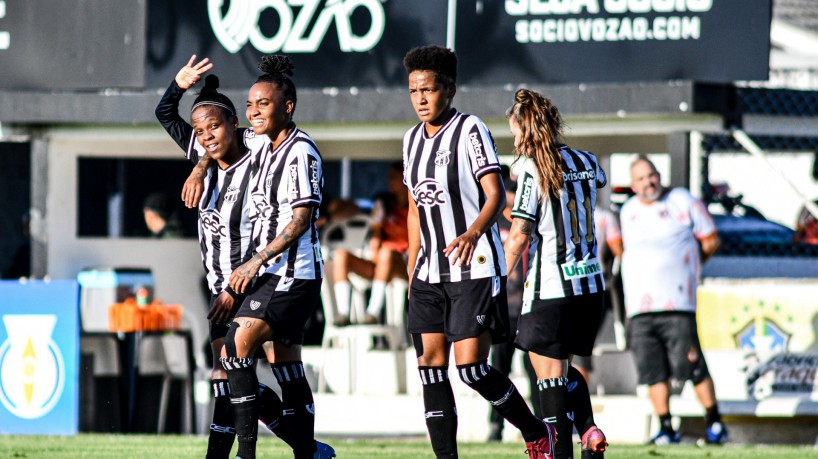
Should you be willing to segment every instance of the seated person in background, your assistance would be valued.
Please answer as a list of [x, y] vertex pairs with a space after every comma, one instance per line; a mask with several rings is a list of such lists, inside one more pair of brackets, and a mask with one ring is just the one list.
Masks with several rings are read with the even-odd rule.
[[143, 212], [146, 225], [151, 234], [151, 238], [172, 238], [181, 237], [181, 230], [178, 222], [173, 214], [174, 209], [172, 204], [164, 193], [156, 192], [147, 196], [143, 204]]
[[354, 273], [367, 279], [373, 280], [370, 299], [363, 322], [367, 324], [377, 323], [385, 301], [385, 286], [394, 279], [408, 279], [405, 255], [408, 248], [407, 218], [408, 212], [408, 194], [402, 180], [402, 163], [398, 162], [390, 166], [388, 178], [388, 193], [376, 201], [372, 211], [370, 247], [372, 260], [367, 260], [354, 255], [345, 249], [338, 249], [333, 253], [332, 268], [337, 309], [335, 326], [345, 326], [350, 324], [351, 286], [349, 282], [349, 273]]

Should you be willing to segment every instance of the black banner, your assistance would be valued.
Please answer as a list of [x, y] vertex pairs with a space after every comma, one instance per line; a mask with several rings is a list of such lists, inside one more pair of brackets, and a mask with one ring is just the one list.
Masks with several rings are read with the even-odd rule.
[[0, 0], [0, 88], [27, 89], [89, 89], [112, 88], [142, 88], [144, 84], [145, 28], [145, 6], [143, 2], [99, 0]]
[[192, 54], [211, 58], [224, 88], [244, 89], [258, 77], [257, 62], [263, 54], [282, 53], [290, 55], [296, 66], [295, 82], [301, 87], [327, 88], [372, 87], [403, 87], [407, 82], [401, 59], [409, 48], [430, 43], [445, 45], [447, 34], [454, 27], [454, 43], [460, 62], [458, 83], [470, 85], [688, 80], [721, 82], [767, 79], [769, 67], [771, 0], [456, 0], [456, 13], [449, 22], [449, 0], [155, 0], [116, 3], [107, 0], [0, 0], [0, 88], [41, 89], [164, 88]]
[[291, 57], [295, 65], [294, 80], [299, 87], [370, 87], [406, 85], [406, 75], [402, 63], [403, 55], [412, 47], [430, 43], [445, 44], [446, 24], [446, 1], [436, 0], [201, 0], [193, 3], [185, 0], [149, 0], [148, 84], [152, 86], [166, 86], [191, 54], [211, 58], [224, 87], [247, 89], [260, 73], [257, 69], [259, 58], [264, 54], [284, 53]]
[[683, 80], [730, 82], [738, 80], [768, 80], [769, 70], [771, 0], [505, 0], [459, 2], [456, 33], [461, 72], [469, 83], [498, 85], [512, 83], [557, 83]]

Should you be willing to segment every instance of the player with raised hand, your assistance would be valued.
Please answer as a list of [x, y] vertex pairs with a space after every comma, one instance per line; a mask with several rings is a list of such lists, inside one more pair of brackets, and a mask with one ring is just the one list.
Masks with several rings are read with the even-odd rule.
[[[204, 87], [194, 102], [191, 112], [191, 125], [179, 116], [178, 106], [184, 92], [199, 82], [202, 75], [213, 67], [207, 58], [197, 62], [195, 54], [178, 73], [157, 107], [156, 116], [170, 135], [186, 153], [186, 157], [199, 165], [199, 161], [205, 154], [216, 163], [215, 167], [202, 167], [201, 172], [205, 178], [200, 196], [195, 202], [199, 215], [199, 235], [202, 257], [211, 294], [211, 305], [209, 313], [211, 348], [215, 363], [211, 373], [215, 402], [207, 453], [208, 458], [227, 458], [235, 437], [232, 410], [229, 400], [230, 390], [225, 369], [218, 361], [230, 321], [244, 297], [230, 288], [228, 280], [233, 271], [252, 255], [251, 233], [252, 227], [249, 215], [250, 201], [247, 189], [252, 176], [251, 157], [248, 151], [254, 140], [254, 132], [238, 127], [236, 110], [231, 100], [217, 91], [220, 82], [215, 75], [207, 75]], [[261, 407], [259, 416], [263, 423], [289, 444], [290, 436], [282, 423], [282, 406], [276, 392], [259, 383]]]

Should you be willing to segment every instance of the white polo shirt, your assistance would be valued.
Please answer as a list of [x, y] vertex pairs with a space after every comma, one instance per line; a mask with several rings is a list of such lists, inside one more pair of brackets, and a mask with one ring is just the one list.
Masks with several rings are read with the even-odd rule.
[[701, 258], [698, 240], [704, 239], [716, 233], [715, 223], [702, 202], [695, 198], [686, 189], [674, 188], [654, 203], [644, 203], [635, 196], [629, 199], [621, 208], [620, 223], [624, 250], [622, 258], [622, 272], [627, 316], [631, 317], [644, 313], [673, 311], [696, 312], [696, 293], [701, 265]]

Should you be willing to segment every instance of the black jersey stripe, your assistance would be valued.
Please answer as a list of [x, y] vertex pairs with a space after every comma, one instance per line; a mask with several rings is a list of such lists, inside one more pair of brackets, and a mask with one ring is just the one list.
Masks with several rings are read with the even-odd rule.
[[[460, 164], [457, 143], [460, 137], [466, 117], [458, 116], [458, 120], [453, 132], [449, 146], [450, 156], [449, 163], [446, 167], [451, 203], [451, 209], [455, 225], [455, 231], [458, 236], [465, 233], [468, 228], [463, 204], [460, 183]], [[461, 280], [471, 280], [470, 269], [463, 263], [461, 270]], [[475, 126], [472, 130], [476, 130]]]
[[[432, 236], [436, 240], [437, 255], [439, 266], [439, 276], [442, 281], [450, 281], [451, 270], [449, 262], [443, 251], [447, 246], [445, 236], [442, 216], [442, 212], [439, 206], [429, 206], [427, 211], [430, 215], [430, 222], [432, 225]], [[433, 138], [432, 147], [430, 151], [430, 156], [439, 151], [441, 142], [444, 136], [439, 131]], [[434, 177], [435, 165], [434, 159], [430, 158], [426, 164], [426, 177]], [[423, 144], [421, 143], [418, 156], [422, 155], [422, 150]], [[426, 246], [431, 248], [431, 245]]]
[[[575, 244], [574, 257], [574, 262], [580, 262], [584, 257], [582, 256], [593, 248], [593, 242], [587, 243], [587, 230], [590, 216], [588, 215], [584, 203], [585, 199], [590, 199], [590, 194], [587, 180], [582, 180], [571, 182], [570, 186], [574, 191], [574, 197], [582, 196], [582, 200], [576, 199], [577, 236], [579, 236], [579, 243]], [[585, 172], [587, 168], [582, 158], [573, 150], [567, 147], [563, 147], [563, 150], [571, 160], [573, 164], [573, 169], [578, 172]], [[579, 283], [581, 294], [586, 294], [590, 293], [589, 282], [589, 277], [580, 277]]]

